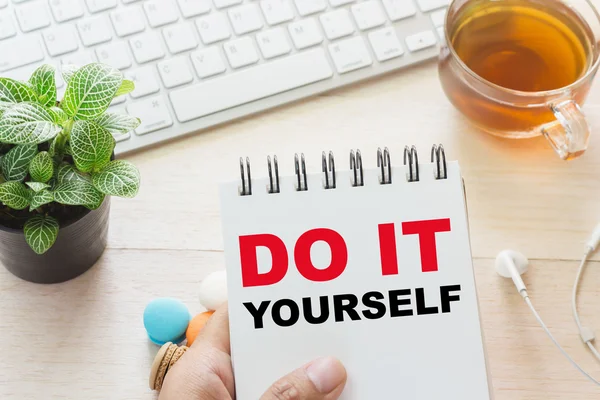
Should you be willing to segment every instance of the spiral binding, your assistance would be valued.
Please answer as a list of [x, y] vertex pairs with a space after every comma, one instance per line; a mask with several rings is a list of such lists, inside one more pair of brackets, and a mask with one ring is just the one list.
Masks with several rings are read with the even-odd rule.
[[352, 149], [350, 155], [350, 168], [352, 172], [352, 186], [355, 187], [364, 186], [364, 173], [362, 163], [362, 158], [360, 150], [356, 150], [356, 154]]
[[[390, 150], [386, 147], [377, 149], [377, 165], [379, 172], [379, 182], [383, 185], [392, 184], [392, 171]], [[404, 164], [407, 168], [406, 178], [408, 182], [418, 182], [420, 178], [420, 171], [417, 150], [415, 146], [406, 146], [404, 150]], [[447, 162], [444, 148], [441, 144], [432, 146], [431, 153], [431, 161], [434, 165], [434, 179], [443, 180], [448, 178]], [[336, 174], [334, 153], [330, 151], [329, 153], [322, 152], [323, 187], [328, 190], [336, 188]], [[351, 150], [350, 157], [351, 185], [355, 187], [364, 187], [364, 173], [361, 154], [360, 150]], [[296, 152], [294, 159], [296, 180], [295, 185], [295, 191], [308, 191], [308, 183], [305, 157], [303, 153], [299, 156]], [[280, 193], [280, 179], [277, 156], [272, 157], [268, 156], [267, 161], [269, 180], [267, 186], [267, 193], [272, 194]], [[249, 158], [240, 158], [240, 165], [241, 183], [239, 189], [239, 196], [245, 196], [252, 195], [252, 178]]]

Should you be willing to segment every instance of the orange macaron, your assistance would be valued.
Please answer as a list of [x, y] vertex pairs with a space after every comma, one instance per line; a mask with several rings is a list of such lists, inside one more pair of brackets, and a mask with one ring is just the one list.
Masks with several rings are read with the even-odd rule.
[[188, 327], [186, 331], [187, 346], [191, 346], [199, 333], [203, 328], [207, 322], [214, 312], [215, 311], [209, 311], [198, 314], [194, 317], [189, 323]]

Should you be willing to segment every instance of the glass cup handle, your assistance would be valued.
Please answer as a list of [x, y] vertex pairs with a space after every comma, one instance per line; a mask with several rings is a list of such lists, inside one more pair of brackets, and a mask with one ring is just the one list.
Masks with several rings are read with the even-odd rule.
[[569, 160], [574, 159], [580, 156], [584, 153], [588, 146], [590, 134], [590, 129], [583, 112], [578, 104], [572, 100], [568, 100], [557, 104], [551, 104], [550, 107], [557, 120], [543, 127], [542, 132], [558, 155], [564, 160]]

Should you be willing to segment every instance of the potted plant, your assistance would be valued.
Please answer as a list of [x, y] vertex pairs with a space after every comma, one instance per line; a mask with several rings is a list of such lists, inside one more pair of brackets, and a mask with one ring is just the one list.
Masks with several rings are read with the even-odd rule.
[[126, 133], [137, 127], [140, 121], [136, 118], [107, 111], [112, 99], [134, 90], [133, 82], [125, 80], [118, 70], [109, 66], [95, 63], [79, 68], [64, 66], [62, 73], [67, 86], [62, 100], [58, 103], [54, 68], [47, 64], [36, 69], [27, 83], [0, 77], [0, 261], [12, 274], [29, 281], [43, 283], [62, 282], [73, 278], [90, 269], [105, 250], [111, 196], [131, 198], [137, 194], [140, 183], [139, 172], [130, 162], [113, 159], [115, 143], [113, 135]]

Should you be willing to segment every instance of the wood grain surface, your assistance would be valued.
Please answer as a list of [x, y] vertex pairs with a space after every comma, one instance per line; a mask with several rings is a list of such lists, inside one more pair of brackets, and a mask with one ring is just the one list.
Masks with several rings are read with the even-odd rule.
[[[132, 399], [149, 400], [157, 397], [147, 387], [149, 369], [157, 347], [147, 340], [141, 318], [146, 303], [157, 296], [177, 297], [186, 303], [194, 314], [202, 310], [196, 298], [200, 280], [209, 273], [224, 267], [217, 186], [220, 181], [238, 179], [238, 156], [251, 157], [255, 176], [266, 176], [266, 154], [278, 154], [282, 174], [292, 174], [294, 152], [305, 152], [310, 172], [319, 172], [321, 150], [332, 150], [343, 161], [352, 147], [361, 149], [366, 167], [375, 167], [377, 147], [389, 146], [394, 164], [400, 164], [403, 146], [414, 143], [424, 156], [433, 143], [443, 143], [449, 159], [460, 159], [467, 188], [472, 244], [488, 358], [496, 400], [600, 399], [600, 389], [588, 382], [562, 358], [530, 314], [511, 283], [496, 276], [492, 261], [502, 248], [518, 249], [532, 259], [530, 272], [525, 276], [533, 301], [555, 335], [579, 363], [600, 380], [600, 367], [580, 342], [570, 310], [570, 291], [585, 241], [600, 218], [600, 87], [596, 84], [584, 109], [594, 132], [589, 151], [581, 159], [567, 163], [558, 159], [542, 137], [529, 140], [502, 140], [477, 131], [448, 103], [440, 87], [435, 62], [287, 106], [126, 157], [139, 166], [144, 180], [139, 196], [132, 200], [113, 199], [108, 249], [97, 265], [83, 276], [63, 284], [44, 286], [22, 282], [0, 267], [0, 399]], [[600, 255], [594, 255], [582, 285], [580, 306], [584, 323], [600, 332]]]

